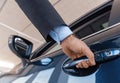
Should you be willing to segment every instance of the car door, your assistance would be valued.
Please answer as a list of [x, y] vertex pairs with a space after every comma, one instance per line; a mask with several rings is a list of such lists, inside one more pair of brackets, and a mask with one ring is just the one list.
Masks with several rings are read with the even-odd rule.
[[[87, 32], [86, 33], [90, 34], [90, 32], [92, 33], [91, 31], [95, 29], [96, 26], [102, 27], [106, 29], [100, 30], [100, 31], [95, 33], [91, 35], [89, 35], [85, 34], [86, 35], [87, 35], [83, 40], [90, 46], [91, 50], [93, 50], [94, 54], [95, 52], [99, 52], [103, 50], [106, 50], [106, 53], [111, 51], [110, 50], [110, 48], [111, 49], [115, 49], [114, 48], [119, 50], [119, 45], [120, 41], [119, 40], [120, 36], [119, 32], [120, 28], [119, 18], [115, 18], [120, 16], [116, 14], [120, 12], [117, 12], [117, 8], [119, 7], [115, 7], [116, 5], [114, 4], [118, 3], [117, 0], [115, 0], [112, 6], [113, 6], [111, 11], [110, 14], [110, 19], [104, 23], [103, 21], [102, 21], [99, 26], [100, 18], [97, 25], [97, 20], [95, 20], [95, 24], [94, 26], [94, 22], [89, 25], [88, 23], [88, 29], [84, 29], [85, 27], [82, 29]], [[104, 62], [106, 63], [101, 64], [97, 71], [93, 74], [89, 76], [84, 76], [81, 78], [81, 77], [75, 78], [77, 77], [70, 76], [70, 80], [69, 83], [71, 83], [75, 82], [77, 83], [76, 81], [78, 79], [82, 78], [81, 79], [81, 83], [83, 82], [86, 83], [115, 83], [113, 82], [118, 83], [120, 82], [119, 74], [120, 75], [119, 71], [120, 67], [119, 66], [120, 62], [120, 58], [118, 58], [109, 62]], [[81, 35], [82, 30], [78, 32], [78, 37], [80, 37], [79, 34]], [[110, 27], [107, 25], [111, 25]], [[80, 79], [79, 82], [77, 82], [80, 83]], [[108, 50], [106, 49], [109, 49], [109, 50]], [[118, 16], [115, 16], [116, 15]], [[92, 30], [91, 29], [92, 27]], [[84, 34], [84, 31], [83, 33]], [[112, 51], [114, 52], [113, 50]], [[85, 81], [82, 81], [83, 80]]]

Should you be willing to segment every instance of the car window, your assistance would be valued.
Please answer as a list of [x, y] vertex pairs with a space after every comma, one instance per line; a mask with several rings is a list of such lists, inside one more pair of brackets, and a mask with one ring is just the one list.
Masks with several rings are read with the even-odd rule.
[[84, 37], [99, 31], [103, 29], [108, 28], [108, 24], [109, 16], [110, 13], [108, 12], [104, 14], [99, 16], [96, 18], [92, 20], [88, 23], [86, 23], [82, 28], [81, 26], [77, 28], [81, 28], [76, 32], [76, 36], [79, 38], [84, 38]]
[[49, 50], [46, 54], [46, 55], [54, 52], [62, 48], [61, 47], [60, 45], [55, 45], [54, 47]]

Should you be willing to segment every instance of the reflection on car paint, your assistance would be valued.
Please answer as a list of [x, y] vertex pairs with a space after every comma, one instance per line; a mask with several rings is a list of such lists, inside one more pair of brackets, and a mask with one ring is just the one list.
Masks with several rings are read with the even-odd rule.
[[[45, 70], [38, 72], [33, 73], [35, 74], [31, 74], [27, 76], [21, 77], [17, 79], [13, 82], [11, 83], [27, 83], [25, 82], [29, 83], [27, 82], [32, 83], [48, 83], [49, 80], [52, 73], [53, 73], [54, 69], [55, 68], [52, 68], [50, 69]], [[30, 80], [33, 79], [33, 81], [31, 82], [28, 81]], [[36, 74], [35, 76], [33, 75]]]

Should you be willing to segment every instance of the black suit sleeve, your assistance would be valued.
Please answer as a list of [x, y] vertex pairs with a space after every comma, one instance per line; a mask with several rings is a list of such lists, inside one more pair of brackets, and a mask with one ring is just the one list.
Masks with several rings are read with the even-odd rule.
[[23, 11], [33, 24], [43, 36], [47, 41], [47, 37], [51, 29], [57, 26], [61, 25], [65, 25], [64, 21], [63, 20], [60, 16], [56, 11], [55, 9], [48, 0], [16, 0], [16, 1], [20, 7]]

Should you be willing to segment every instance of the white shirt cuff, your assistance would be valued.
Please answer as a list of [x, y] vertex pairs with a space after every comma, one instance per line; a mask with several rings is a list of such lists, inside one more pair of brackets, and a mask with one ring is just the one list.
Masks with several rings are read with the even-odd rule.
[[61, 41], [62, 41], [70, 35], [73, 34], [73, 33], [68, 26], [59, 26], [57, 27], [56, 27], [52, 30], [51, 30], [49, 34], [59, 45]]

